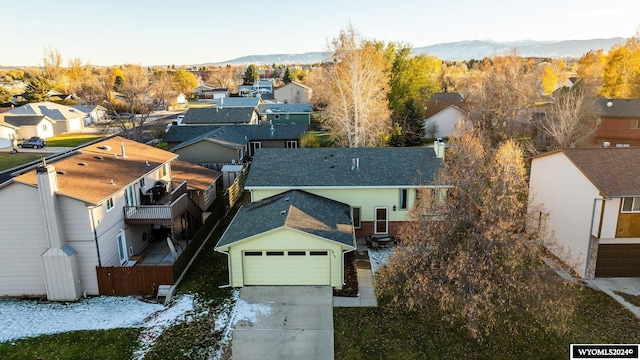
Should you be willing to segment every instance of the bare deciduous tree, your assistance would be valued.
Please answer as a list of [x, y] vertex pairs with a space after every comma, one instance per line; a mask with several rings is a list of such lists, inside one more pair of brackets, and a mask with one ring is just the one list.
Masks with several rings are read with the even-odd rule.
[[362, 39], [360, 35], [351, 27], [340, 32], [339, 36], [330, 43], [330, 51], [334, 63], [327, 68], [327, 75], [332, 86], [324, 124], [332, 133], [339, 144], [350, 147], [358, 147], [377, 146], [384, 143], [383, 136], [390, 128], [390, 111], [388, 105], [388, 74], [386, 70], [386, 61], [381, 49], [371, 42]]
[[485, 59], [479, 73], [474, 76], [470, 76], [462, 92], [467, 94], [465, 103], [469, 119], [476, 127], [489, 136], [490, 141], [494, 144], [506, 139], [512, 139], [530, 135], [530, 105], [537, 99], [538, 79], [533, 63], [519, 56], [514, 52], [507, 56]]
[[595, 122], [599, 114], [595, 94], [582, 81], [570, 88], [561, 89], [558, 93], [556, 97], [548, 106], [544, 118], [538, 125], [543, 133], [551, 140], [550, 145], [551, 149], [571, 147], [570, 148], [582, 146], [589, 144], [595, 131], [596, 126]]
[[435, 195], [424, 189], [411, 212], [411, 222], [407, 222], [399, 237], [401, 244], [379, 275], [378, 289], [385, 296], [390, 296], [396, 304], [418, 310], [427, 311], [435, 304], [448, 315], [450, 321], [464, 324], [473, 338], [481, 339], [497, 325], [508, 325], [511, 316], [531, 317], [544, 324], [560, 330], [573, 309], [571, 299], [565, 299], [559, 293], [557, 274], [541, 262], [542, 250], [533, 242], [526, 241], [521, 235], [527, 218], [526, 211], [527, 192], [526, 173], [520, 147], [514, 142], [508, 141], [497, 149], [487, 147], [488, 141], [477, 129], [453, 138], [440, 183], [452, 185], [446, 201], [434, 201]]
[[44, 48], [43, 60], [44, 76], [51, 80], [56, 82], [61, 80], [64, 70], [63, 65], [63, 60], [62, 56], [58, 50], [49, 46]]

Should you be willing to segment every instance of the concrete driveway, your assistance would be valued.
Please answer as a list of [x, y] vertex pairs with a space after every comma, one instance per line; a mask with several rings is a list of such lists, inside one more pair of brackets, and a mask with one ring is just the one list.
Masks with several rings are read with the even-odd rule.
[[242, 321], [238, 322], [233, 330], [231, 343], [232, 359], [236, 360], [255, 359], [267, 360], [300, 359], [309, 360], [318, 359], [327, 360], [334, 359], [333, 300], [332, 288], [328, 286], [248, 286], [242, 288], [240, 292], [240, 298], [250, 304], [264, 304], [271, 307], [271, 314], [259, 317], [256, 323]]
[[640, 307], [634, 305], [625, 300], [622, 296], [618, 295], [620, 293], [624, 293], [637, 296], [640, 296], [640, 278], [597, 278], [586, 282], [599, 289], [607, 294], [631, 311], [636, 317], [640, 318]]

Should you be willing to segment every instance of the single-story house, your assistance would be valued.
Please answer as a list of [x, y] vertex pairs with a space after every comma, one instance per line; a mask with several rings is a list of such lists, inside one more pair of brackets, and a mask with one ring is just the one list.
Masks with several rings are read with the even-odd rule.
[[102, 122], [109, 121], [108, 113], [107, 109], [100, 105], [77, 105], [72, 107], [86, 114], [84, 121], [85, 125], [87, 125], [98, 122]]
[[246, 124], [258, 124], [258, 117], [254, 108], [230, 108], [206, 107], [204, 108], [191, 108], [187, 111], [181, 124], [188, 125], [223, 125]]
[[561, 259], [565, 259], [580, 277], [587, 279], [598, 277], [640, 277], [640, 181], [636, 172], [640, 165], [640, 148], [577, 148], [556, 150], [531, 157], [529, 208], [531, 222], [529, 229], [533, 231], [542, 231], [552, 234], [557, 245], [550, 247]]
[[264, 103], [258, 106], [258, 112], [260, 121], [267, 122], [273, 124], [303, 124], [310, 125], [312, 109], [312, 105], [308, 103], [285, 104], [283, 103]]
[[54, 126], [56, 122], [45, 116], [39, 115], [16, 115], [6, 114], [4, 118], [6, 123], [17, 129], [17, 139], [27, 139], [36, 136], [46, 139], [54, 136]]
[[419, 189], [434, 192], [434, 198], [442, 199], [448, 186], [434, 184], [435, 176], [442, 165], [442, 158], [431, 148], [309, 148], [287, 149], [262, 149], [255, 154], [244, 188], [251, 192], [251, 200], [255, 202], [291, 190], [302, 190], [349, 205], [351, 209], [355, 232], [358, 237], [374, 235], [396, 234], [400, 225], [408, 219], [407, 215], [414, 203]]
[[312, 89], [302, 84], [296, 82], [292, 82], [274, 90], [274, 98], [277, 102], [286, 103], [309, 103], [312, 93]]
[[218, 99], [228, 97], [230, 96], [230, 90], [227, 88], [216, 88], [206, 85], [200, 85], [194, 89], [194, 97], [197, 99]]
[[[197, 205], [210, 200], [217, 193], [209, 189], [221, 175], [217, 172], [200, 168], [191, 176], [178, 169], [179, 179], [173, 177], [172, 170], [176, 154], [116, 136], [85, 146], [65, 155], [23, 170], [0, 185], [0, 226], [2, 233], [0, 240], [0, 296], [46, 296], [48, 300], [61, 301], [76, 300], [84, 293], [91, 295], [154, 295], [159, 285], [172, 285], [188, 263], [191, 251], [177, 252], [179, 241], [195, 231], [201, 223], [203, 210]], [[207, 191], [209, 199], [191, 198], [189, 187], [196, 191]], [[180, 245], [197, 246], [183, 241]], [[196, 184], [187, 185], [192, 179]]]
[[13, 145], [13, 140], [18, 138], [17, 132], [19, 128], [5, 122], [0, 122], [0, 148], [9, 147]]
[[300, 190], [289, 190], [243, 206], [238, 212], [216, 245], [215, 250], [228, 255], [230, 282], [232, 287], [240, 287], [248, 285], [328, 285], [341, 290], [344, 280], [344, 253], [355, 250], [356, 246], [349, 205]]
[[52, 132], [55, 134], [67, 133], [79, 131], [84, 127], [84, 120], [86, 116], [86, 113], [72, 107], [50, 102], [38, 102], [36, 103], [29, 103], [14, 109], [8, 112], [9, 114], [18, 115], [43, 116], [52, 121], [54, 127]]

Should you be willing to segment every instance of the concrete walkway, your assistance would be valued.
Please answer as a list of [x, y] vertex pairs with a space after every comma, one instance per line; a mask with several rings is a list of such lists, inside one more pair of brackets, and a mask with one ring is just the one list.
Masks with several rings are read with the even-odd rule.
[[246, 286], [240, 290], [240, 299], [252, 304], [263, 304], [271, 307], [271, 314], [259, 317], [256, 323], [241, 321], [234, 327], [231, 345], [231, 359], [236, 360], [252, 360], [256, 359], [267, 360], [297, 359], [308, 360], [334, 360], [334, 334], [333, 325], [332, 288], [328, 286]]
[[359, 290], [359, 294], [358, 297], [333, 297], [333, 307], [377, 307], [377, 301], [374, 290], [373, 279], [373, 275], [369, 258], [367, 245], [365, 239], [358, 239], [356, 253], [356, 266]]
[[615, 293], [624, 293], [637, 296], [640, 296], [640, 278], [599, 278], [586, 281], [588, 285], [590, 285], [602, 291], [610, 296], [632, 312], [637, 317], [640, 319], [640, 307], [634, 305], [628, 302], [622, 297]]

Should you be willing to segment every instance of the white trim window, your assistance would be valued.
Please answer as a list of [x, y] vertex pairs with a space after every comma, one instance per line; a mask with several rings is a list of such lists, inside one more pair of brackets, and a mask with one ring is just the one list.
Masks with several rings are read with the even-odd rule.
[[353, 226], [356, 230], [357, 229], [361, 228], [361, 208], [359, 207], [354, 207], [350, 210], [352, 210], [352, 220]]
[[138, 204], [136, 204], [135, 189], [135, 185], [131, 185], [125, 189], [125, 195], [126, 205], [129, 206], [134, 206]]
[[121, 265], [125, 265], [128, 261], [127, 244], [125, 236], [124, 231], [121, 230], [118, 234], [117, 237], [117, 241], [119, 260]]
[[249, 149], [249, 156], [254, 156], [256, 151], [259, 149], [261, 149], [261, 142], [257, 141], [250, 141], [248, 145]]
[[374, 234], [388, 234], [388, 207], [375, 207], [374, 210], [375, 219], [374, 220]]
[[621, 212], [624, 213], [640, 213], [640, 197], [626, 197], [622, 199], [622, 205]]
[[399, 189], [399, 204], [398, 209], [401, 210], [407, 210], [408, 208], [408, 196], [409, 192], [408, 189]]
[[106, 209], [108, 213], [114, 206], [114, 201], [112, 196], [111, 198], [107, 199], [106, 202]]
[[295, 140], [290, 140], [286, 141], [286, 148], [292, 148], [294, 149], [298, 147], [298, 142]]

